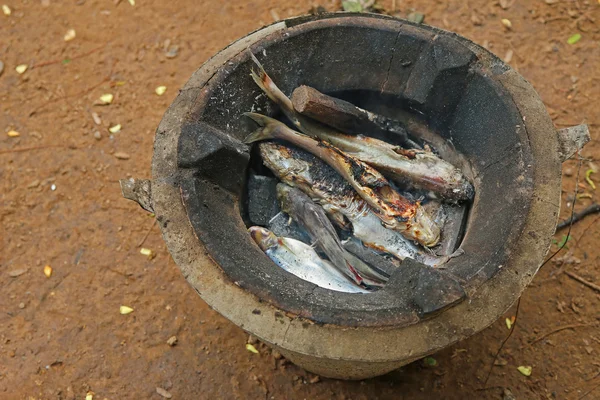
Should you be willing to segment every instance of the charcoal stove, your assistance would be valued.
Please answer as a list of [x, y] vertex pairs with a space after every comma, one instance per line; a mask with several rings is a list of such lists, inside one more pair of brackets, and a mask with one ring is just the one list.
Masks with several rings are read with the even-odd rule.
[[[323, 376], [346, 379], [360, 379], [381, 375], [483, 330], [511, 306], [532, 279], [549, 248], [559, 212], [562, 162], [590, 140], [585, 126], [556, 131], [537, 93], [523, 77], [483, 48], [456, 34], [381, 15], [334, 13], [288, 19], [253, 32], [219, 52], [195, 72], [165, 114], [156, 132], [151, 180], [122, 180], [123, 195], [155, 213], [168, 249], [188, 282], [210, 306], [246, 331], [250, 332], [298, 365]], [[384, 288], [366, 296], [325, 290], [278, 269], [248, 236], [246, 196], [253, 151], [240, 141], [256, 127], [241, 114], [253, 110], [272, 115], [277, 112], [248, 76], [251, 66], [248, 50], [254, 53], [288, 96], [297, 86], [308, 85], [326, 93], [349, 99], [361, 107], [392, 118], [408, 112], [442, 138], [443, 146], [453, 146], [461, 155], [470, 174], [476, 190], [460, 246], [464, 254], [449, 261], [442, 269], [432, 269], [406, 259]]]

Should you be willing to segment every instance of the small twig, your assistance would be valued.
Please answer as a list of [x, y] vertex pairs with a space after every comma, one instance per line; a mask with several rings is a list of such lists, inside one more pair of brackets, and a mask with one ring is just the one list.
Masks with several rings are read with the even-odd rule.
[[26, 147], [20, 148], [10, 149], [4, 150], [0, 150], [0, 154], [16, 153], [23, 152], [38, 150], [40, 150], [50, 148], [66, 148], [74, 150], [78, 150], [78, 147], [70, 145], [69, 146], [65, 145], [43, 145], [41, 146]]
[[600, 212], [600, 204], [594, 203], [583, 210], [577, 213], [572, 214], [572, 217], [563, 221], [558, 224], [556, 229], [557, 231], [575, 223], [581, 220], [588, 215], [591, 214]]
[[103, 80], [92, 86], [80, 92], [65, 96], [59, 99], [51, 100], [39, 106], [29, 113], [30, 117], [38, 111], [48, 105], [58, 100], [65, 99], [72, 97], [84, 95], [90, 92], [96, 88], [107, 82], [110, 82], [113, 74], [113, 71], [118, 61], [119, 60], [115, 59], [109, 73]]
[[515, 321], [512, 325], [509, 333], [500, 346], [497, 351], [492, 362], [484, 383], [483, 388], [485, 389], [487, 386], [487, 384], [493, 370], [493, 368], [497, 359], [505, 345], [512, 335], [516, 327], [516, 323], [518, 319], [519, 310], [520, 310], [521, 297], [519, 297], [515, 314]]
[[595, 386], [591, 389], [585, 393], [580, 397], [579, 396], [578, 400], [581, 400], [588, 396], [589, 394], [600, 387], [600, 382], [599, 384]]
[[[67, 57], [70, 61], [88, 56], [94, 53], [107, 46], [108, 43], [106, 43], [85, 53], [73, 56], [74, 57]], [[62, 63], [65, 60], [63, 59], [59, 60], [54, 60], [43, 62], [38, 64], [34, 64], [30, 69], [39, 68], [46, 66]]]
[[138, 243], [137, 247], [141, 247], [144, 243], [148, 237], [151, 231], [156, 224], [157, 220], [155, 219], [154, 219], [152, 224], [141, 241]]
[[592, 289], [598, 292], [600, 292], [600, 286], [588, 281], [572, 272], [568, 271], [564, 271], [565, 274], [575, 280]]
[[577, 324], [567, 325], [556, 328], [549, 332], [540, 336], [532, 341], [527, 345], [526, 345], [521, 348], [526, 348], [531, 346], [541, 341], [554, 334], [565, 330], [578, 328], [579, 327], [587, 327], [597, 325], [593, 323], [587, 323], [585, 324]]
[[105, 83], [110, 81], [110, 76], [106, 76], [103, 80], [92, 86], [80, 92], [69, 95], [64, 96], [61, 98], [57, 99], [53, 99], [39, 106], [30, 112], [29, 115], [30, 117], [48, 105], [60, 100], [69, 98], [71, 97], [80, 96], [88, 93]]
[[544, 24], [551, 22], [562, 20], [569, 20], [569, 17], [561, 16], [557, 16], [559, 17], [555, 17], [544, 20]]
[[[575, 244], [571, 249], [574, 250], [579, 246], [579, 244], [590, 228], [594, 226], [599, 219], [600, 221], [600, 216], [598, 216], [588, 225], [580, 236], [576, 239]], [[559, 266], [557, 270], [551, 272], [550, 274], [551, 278], [549, 279], [553, 279], [563, 273], [566, 267], [565, 265], [564, 259]], [[566, 246], [566, 241], [565, 244]]]
[[[583, 123], [589, 126], [599, 126], [600, 124], [587, 122], [572, 123], [568, 122], [554, 122], [554, 125], [557, 126], [574, 126], [579, 125]], [[555, 89], [557, 89], [556, 87]]]
[[[556, 252], [555, 252], [543, 262], [539, 269], [543, 268], [544, 266], [566, 247], [569, 238], [572, 230], [574, 210], [578, 195], [579, 188], [578, 187], [580, 174], [582, 163], [582, 159], [580, 155], [580, 149], [577, 153], [579, 158], [575, 184], [575, 190], [574, 199], [572, 203], [570, 215], [570, 221], [566, 237], [568, 237]], [[561, 265], [564, 264], [564, 260]]]
[[[521, 301], [521, 297], [519, 297], [515, 314], [515, 319], [512, 325], [511, 330], [498, 349], [495, 355], [490, 367], [483, 386], [484, 390], [487, 386], [487, 384], [492, 372], [497, 359], [505, 345], [508, 341], [512, 335], [515, 329], [518, 318], [520, 307]], [[579, 160], [576, 178], [575, 193], [574, 200], [571, 209], [571, 220], [574, 212], [574, 207], [577, 199], [578, 189], [578, 185], [580, 173], [582, 162], [580, 155], [580, 151], [578, 151]], [[566, 240], [553, 254], [544, 261], [540, 267], [540, 269], [543, 267], [559, 253], [566, 246], [567, 242]], [[567, 235], [569, 237], [571, 230], [572, 226], [572, 222], [570, 223]]]

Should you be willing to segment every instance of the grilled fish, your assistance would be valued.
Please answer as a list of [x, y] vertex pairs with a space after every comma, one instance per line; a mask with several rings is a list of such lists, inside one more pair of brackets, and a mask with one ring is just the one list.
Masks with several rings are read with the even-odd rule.
[[428, 247], [436, 245], [440, 237], [440, 229], [423, 209], [418, 202], [413, 202], [400, 195], [378, 171], [353, 157], [347, 155], [327, 142], [304, 135], [289, 128], [284, 124], [272, 118], [257, 113], [245, 113], [261, 126], [246, 138], [244, 143], [250, 143], [270, 139], [282, 139], [306, 150], [323, 160], [342, 176], [371, 207], [386, 227], [400, 232], [406, 237]]
[[360, 285], [373, 286], [382, 286], [389, 276], [376, 271], [358, 258], [344, 249], [334, 228], [322, 207], [316, 204], [300, 189], [281, 183], [277, 185], [277, 196], [282, 210], [300, 224], [307, 232], [316, 246], [322, 250], [333, 264], [343, 273]]
[[312, 199], [320, 204], [332, 219], [336, 224], [341, 218], [344, 224], [346, 218], [352, 227], [353, 235], [369, 247], [392, 255], [401, 260], [407, 257], [414, 259], [427, 265], [437, 266], [445, 261], [439, 257], [425, 253], [398, 232], [385, 228], [379, 219], [367, 204], [353, 189], [350, 184], [346, 181], [329, 166], [311, 154], [297, 148], [272, 142], [259, 143], [260, 153], [264, 164], [281, 180], [291, 186], [299, 188]]
[[267, 74], [258, 60], [251, 54], [253, 60], [258, 67], [258, 71], [252, 70], [251, 75], [256, 84], [266, 93], [268, 97], [280, 107], [284, 113], [300, 131], [310, 136], [327, 141], [347, 154], [384, 172], [387, 177], [404, 186], [428, 191], [431, 197], [440, 197], [455, 201], [472, 199], [474, 192], [473, 187], [458, 168], [436, 156], [433, 152], [417, 149], [407, 150], [375, 138], [358, 135], [347, 135], [304, 116], [297, 112], [293, 107], [292, 101], [281, 91]]
[[327, 289], [343, 292], [354, 293], [369, 293], [369, 291], [356, 285], [349, 280], [329, 262], [320, 258], [311, 246], [297, 240], [283, 237], [278, 237], [266, 229], [261, 227], [254, 226], [249, 229], [250, 234], [255, 241], [273, 262], [286, 271], [300, 278]]

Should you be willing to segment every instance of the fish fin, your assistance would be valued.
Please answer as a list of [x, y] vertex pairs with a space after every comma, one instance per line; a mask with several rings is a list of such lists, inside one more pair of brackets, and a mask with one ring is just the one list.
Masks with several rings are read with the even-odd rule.
[[249, 52], [251, 58], [255, 64], [258, 70], [252, 68], [251, 72], [251, 76], [259, 88], [274, 102], [279, 105], [290, 119], [295, 119], [295, 112], [291, 101], [278, 87], [267, 73], [262, 65], [251, 51]]
[[293, 250], [284, 243], [284, 241], [280, 238], [279, 237], [278, 242], [279, 244], [288, 251], [292, 254], [296, 255]]
[[244, 143], [248, 144], [254, 142], [263, 140], [272, 139], [274, 130], [278, 126], [279, 122], [269, 117], [256, 113], [248, 112], [243, 114], [256, 122], [260, 127], [244, 139]]

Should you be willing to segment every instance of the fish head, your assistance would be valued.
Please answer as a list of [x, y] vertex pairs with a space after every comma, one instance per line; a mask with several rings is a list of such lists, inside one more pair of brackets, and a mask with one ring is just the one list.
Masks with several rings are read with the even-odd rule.
[[414, 237], [419, 243], [426, 247], [430, 247], [434, 246], [439, 242], [441, 231], [438, 225], [422, 207], [417, 207], [417, 211], [409, 223], [407, 223], [407, 228], [410, 232], [410, 236]]
[[292, 197], [294, 193], [295, 189], [286, 184], [280, 183], [276, 187], [276, 194], [282, 211], [289, 215], [292, 207]]
[[250, 234], [253, 239], [264, 252], [271, 248], [275, 247], [279, 245], [279, 238], [273, 233], [267, 229], [262, 227], [257, 226], [252, 226], [248, 230]]

